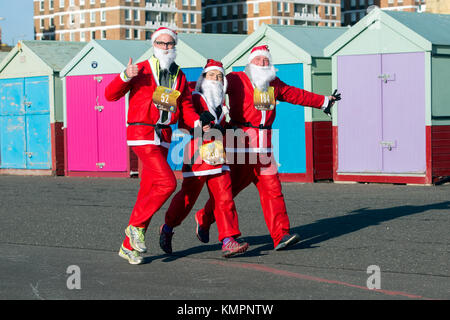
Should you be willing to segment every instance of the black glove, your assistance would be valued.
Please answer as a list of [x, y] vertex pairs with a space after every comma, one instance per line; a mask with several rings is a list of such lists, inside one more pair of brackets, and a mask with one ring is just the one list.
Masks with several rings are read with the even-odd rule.
[[225, 135], [225, 127], [224, 129], [221, 125], [217, 124], [215, 124], [211, 127], [214, 129], [220, 130], [219, 131], [223, 134], [221, 135]]
[[328, 115], [329, 116], [331, 116], [331, 108], [334, 104], [337, 101], [341, 100], [341, 94], [339, 93], [337, 93], [337, 89], [336, 89], [331, 96], [331, 100], [330, 98], [327, 106], [324, 110], [324, 113]]
[[202, 127], [211, 124], [211, 122], [215, 120], [215, 118], [209, 111], [205, 111], [200, 115], [200, 119]]

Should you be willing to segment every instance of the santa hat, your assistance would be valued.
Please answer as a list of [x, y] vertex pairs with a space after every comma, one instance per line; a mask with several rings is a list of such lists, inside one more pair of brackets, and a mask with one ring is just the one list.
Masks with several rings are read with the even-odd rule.
[[168, 28], [164, 27], [159, 27], [152, 35], [151, 37], [152, 45], [158, 37], [163, 34], [167, 34], [171, 36], [174, 40], [175, 43], [177, 43], [178, 37], [176, 32]]
[[206, 64], [202, 72], [204, 74], [211, 70], [216, 70], [220, 71], [225, 77], [225, 72], [223, 66], [223, 65], [220, 61], [216, 61], [212, 59], [208, 59]]
[[201, 90], [201, 85], [205, 76], [204, 76], [208, 71], [213, 70], [217, 70], [221, 72], [223, 74], [224, 78], [223, 77], [224, 85], [224, 92], [226, 92], [227, 86], [227, 80], [225, 76], [225, 71], [223, 67], [223, 65], [220, 61], [216, 61], [212, 59], [208, 59], [206, 64], [196, 83], [195, 90], [196, 91], [200, 92]]
[[259, 56], [263, 56], [268, 58], [271, 65], [272, 63], [272, 58], [269, 49], [267, 45], [261, 45], [263, 46], [258, 46], [253, 48], [248, 58], [248, 62], [250, 63], [255, 57]]

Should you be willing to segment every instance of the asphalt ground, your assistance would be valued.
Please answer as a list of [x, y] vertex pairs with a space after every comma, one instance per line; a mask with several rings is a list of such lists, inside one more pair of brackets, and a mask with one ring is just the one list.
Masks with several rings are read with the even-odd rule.
[[191, 307], [198, 301], [227, 301], [314, 300], [365, 300], [402, 299], [407, 300], [450, 299], [449, 253], [450, 249], [450, 183], [439, 186], [420, 186], [377, 184], [347, 184], [325, 183], [305, 184], [283, 183], [283, 190], [293, 232], [301, 235], [301, 242], [285, 251], [275, 251], [264, 221], [256, 188], [251, 185], [235, 199], [243, 238], [251, 246], [244, 255], [228, 259], [221, 257], [216, 227], [212, 227], [210, 244], [202, 244], [196, 238], [193, 212], [201, 207], [207, 199], [207, 189], [203, 190], [193, 211], [181, 226], [175, 229], [172, 255], [165, 254], [159, 247], [158, 227], [163, 223], [168, 201], [152, 220], [146, 235], [147, 251], [144, 265], [132, 266], [117, 255], [139, 186], [139, 179], [44, 177], [0, 176], [0, 300], [107, 300], [111, 299], [188, 301]]

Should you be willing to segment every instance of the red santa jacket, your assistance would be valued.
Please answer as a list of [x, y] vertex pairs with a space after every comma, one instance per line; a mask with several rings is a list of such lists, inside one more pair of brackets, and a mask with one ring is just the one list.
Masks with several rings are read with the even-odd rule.
[[[251, 152], [262, 153], [271, 152], [271, 127], [275, 119], [276, 111], [276, 106], [273, 110], [261, 111], [256, 109], [254, 105], [254, 87], [249, 78], [245, 72], [232, 72], [227, 75], [228, 86], [227, 93], [229, 95], [230, 115], [232, 124], [241, 129], [248, 134], [248, 138], [243, 142], [234, 141], [235, 145], [231, 148], [227, 148], [227, 151], [242, 152]], [[297, 105], [307, 106], [317, 108], [323, 107], [326, 101], [325, 96], [312, 93], [286, 84], [277, 77], [269, 85], [274, 88], [274, 96], [275, 100], [286, 102]]]
[[[184, 154], [184, 164], [182, 169], [183, 177], [202, 176], [218, 174], [224, 171], [230, 171], [229, 167], [225, 164], [221, 164], [213, 165], [209, 164], [202, 159], [199, 152], [199, 145], [200, 139], [197, 137], [193, 137], [185, 147]], [[212, 124], [220, 124], [224, 129], [226, 125], [225, 114], [223, 111], [218, 118], [214, 109], [210, 106], [208, 104], [205, 97], [200, 92], [193, 91], [192, 96], [195, 109], [199, 115], [200, 114], [205, 111], [209, 111], [216, 119]], [[205, 145], [213, 142], [210, 140], [202, 139], [202, 144]], [[222, 142], [225, 147], [225, 134], [224, 136]], [[178, 124], [183, 127], [183, 123]]]
[[151, 125], [159, 124], [164, 125], [169, 125], [177, 123], [181, 115], [185, 126], [193, 128], [199, 119], [199, 115], [195, 111], [192, 101], [192, 97], [184, 74], [179, 68], [177, 77], [174, 83], [174, 89], [178, 90], [181, 94], [177, 101], [177, 107], [175, 112], [169, 112], [168, 119], [162, 123], [161, 118], [161, 112], [155, 105], [152, 100], [153, 94], [159, 84], [156, 67], [153, 56], [152, 59], [138, 63], [139, 74], [127, 82], [122, 80], [120, 75], [116, 76], [105, 89], [105, 96], [108, 101], [117, 101], [129, 91], [129, 103], [127, 119], [128, 124], [127, 131], [127, 141], [128, 145], [132, 146], [153, 144], [156, 145], [162, 145], [168, 149], [171, 141], [172, 131], [170, 127], [162, 129], [159, 137], [155, 132], [155, 128]]

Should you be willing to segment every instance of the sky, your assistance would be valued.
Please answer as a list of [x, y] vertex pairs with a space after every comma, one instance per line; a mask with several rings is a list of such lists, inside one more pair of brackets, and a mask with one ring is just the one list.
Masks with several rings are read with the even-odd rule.
[[4, 20], [0, 20], [0, 25], [2, 32], [2, 43], [5, 43], [9, 45], [15, 45], [18, 40], [34, 40], [33, 7], [33, 0], [0, 0], [0, 17], [4, 18]]

